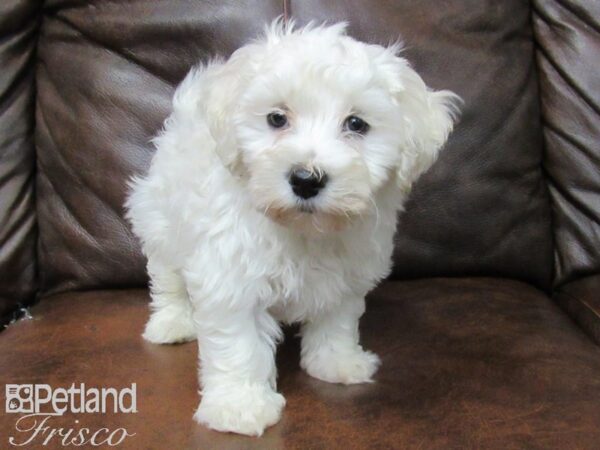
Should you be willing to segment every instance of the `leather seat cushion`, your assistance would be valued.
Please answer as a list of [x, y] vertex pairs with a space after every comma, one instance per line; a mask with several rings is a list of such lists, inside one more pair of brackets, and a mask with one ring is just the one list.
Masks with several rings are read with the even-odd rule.
[[[88, 386], [120, 388], [136, 382], [138, 414], [84, 414], [53, 418], [56, 425], [71, 426], [76, 418], [91, 429], [124, 427], [134, 435], [118, 447], [123, 449], [162, 448], [445, 448], [596, 448], [600, 438], [600, 351], [544, 293], [520, 282], [482, 278], [474, 279], [430, 279], [406, 282], [386, 282], [372, 294], [362, 325], [364, 346], [380, 354], [383, 364], [373, 384], [352, 386], [331, 385], [311, 378], [299, 369], [298, 340], [290, 329], [278, 353], [279, 389], [288, 399], [282, 421], [257, 439], [213, 432], [194, 423], [191, 418], [198, 401], [196, 343], [161, 347], [144, 342], [140, 335], [148, 315], [146, 290], [119, 290], [61, 294], [42, 300], [32, 311], [33, 319], [12, 324], [0, 339], [0, 377], [4, 383], [47, 383], [55, 387], [84, 382]], [[5, 414], [0, 417], [0, 429], [12, 432], [17, 415]]]

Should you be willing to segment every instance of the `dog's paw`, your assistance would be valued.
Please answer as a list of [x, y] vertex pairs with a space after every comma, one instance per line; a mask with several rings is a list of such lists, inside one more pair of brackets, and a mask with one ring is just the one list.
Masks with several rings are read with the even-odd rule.
[[166, 308], [157, 310], [152, 313], [143, 333], [143, 338], [152, 343], [159, 344], [170, 344], [190, 341], [196, 339], [196, 330], [191, 316], [184, 310], [174, 309]]
[[225, 389], [208, 390], [202, 394], [202, 399], [194, 417], [197, 422], [217, 431], [237, 433], [252, 436], [260, 436], [266, 427], [273, 425], [279, 421], [285, 402], [284, 397], [266, 385], [247, 385], [243, 386], [229, 387]]
[[372, 376], [374, 375], [381, 363], [379, 357], [372, 352], [363, 350], [359, 347], [354, 352], [335, 352], [329, 349], [328, 350], [320, 349], [316, 352], [304, 355], [301, 361], [301, 366], [309, 375], [320, 380], [332, 383], [352, 384], [369, 383], [373, 381]]

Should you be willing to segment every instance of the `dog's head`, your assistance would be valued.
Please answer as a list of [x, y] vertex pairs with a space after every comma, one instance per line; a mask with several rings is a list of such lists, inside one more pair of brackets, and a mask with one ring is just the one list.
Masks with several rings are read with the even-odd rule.
[[201, 108], [222, 161], [245, 186], [257, 208], [276, 222], [306, 231], [333, 231], [341, 229], [355, 218], [375, 210], [376, 193], [387, 183], [397, 183], [406, 193], [415, 180], [433, 164], [453, 125], [453, 102], [457, 97], [449, 91], [431, 92], [406, 60], [398, 56], [399, 46], [382, 47], [358, 42], [345, 34], [345, 25], [311, 26], [296, 30], [277, 22], [268, 29], [264, 38], [239, 49], [227, 61], [206, 66], [202, 82]]

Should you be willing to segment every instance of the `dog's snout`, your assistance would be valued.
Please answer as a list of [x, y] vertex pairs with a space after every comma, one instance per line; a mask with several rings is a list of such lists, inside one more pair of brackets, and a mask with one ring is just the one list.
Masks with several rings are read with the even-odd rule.
[[327, 182], [328, 178], [325, 173], [304, 168], [296, 168], [291, 171], [289, 177], [289, 182], [295, 195], [303, 199], [307, 199], [317, 196], [320, 190], [324, 188]]

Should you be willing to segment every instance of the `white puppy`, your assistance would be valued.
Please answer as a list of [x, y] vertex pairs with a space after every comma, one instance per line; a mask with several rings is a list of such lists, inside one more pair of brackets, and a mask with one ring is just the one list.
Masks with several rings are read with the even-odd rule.
[[384, 47], [360, 43], [345, 34], [345, 24], [297, 29], [274, 22], [262, 38], [237, 50], [227, 61], [214, 61], [191, 71], [174, 94], [173, 111], [155, 142], [157, 149], [147, 176], [133, 180], [127, 214], [147, 256], [152, 298], [152, 313], [143, 336], [153, 343], [171, 343], [199, 339], [201, 401], [195, 419], [213, 429], [257, 436], [279, 419], [285, 400], [276, 390], [275, 347], [281, 336], [280, 323], [301, 322], [301, 366], [309, 375], [328, 382], [348, 384], [370, 382], [380, 363], [376, 355], [361, 348], [357, 324], [365, 309], [365, 296], [390, 270], [396, 219], [412, 183], [431, 166], [452, 128], [455, 95], [447, 91], [431, 92], [405, 59], [398, 56], [399, 46]]

